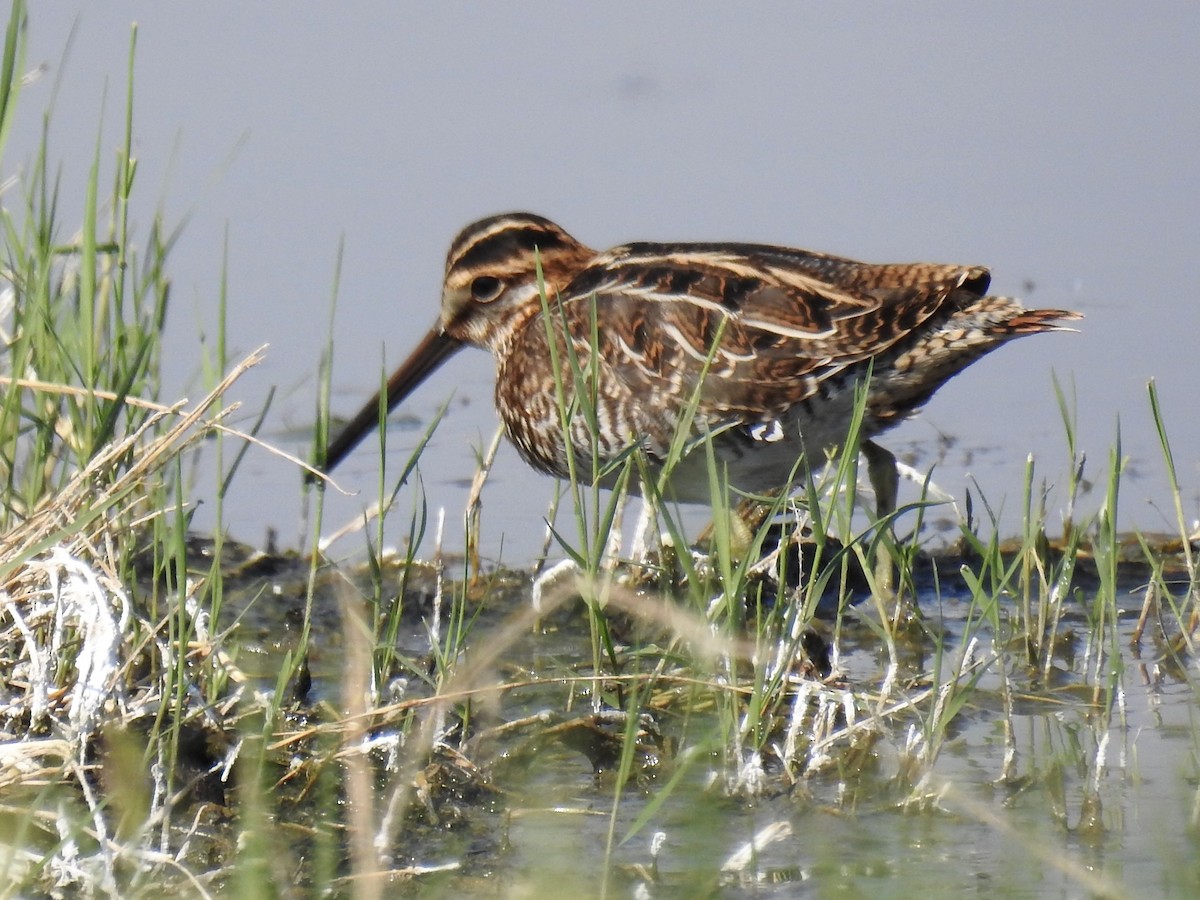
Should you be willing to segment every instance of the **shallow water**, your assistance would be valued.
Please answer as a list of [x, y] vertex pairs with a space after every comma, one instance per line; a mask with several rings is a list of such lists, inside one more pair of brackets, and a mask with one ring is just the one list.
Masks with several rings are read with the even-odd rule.
[[[1156, 651], [1152, 626], [1137, 652], [1128, 643], [1141, 603], [1140, 572], [1129, 567], [1122, 588], [1128, 599], [1113, 645], [1121, 655], [1101, 663], [1108, 676], [1094, 677], [1095, 652], [1081, 641], [1090, 630], [1083, 608], [1092, 591], [1083, 577], [1059, 633], [1076, 636], [1060, 643], [1049, 682], [1021, 668], [1011, 647], [1002, 657], [1013, 693], [1012, 742], [1005, 743], [1000, 660], [992, 663], [949, 728], [932, 766], [914, 765], [905, 747], [921, 729], [919, 715], [901, 712], [881, 720], [856, 747], [834, 742], [830, 764], [790, 779], [767, 754], [758, 792], [727, 789], [735, 768], [719, 745], [702, 749], [719, 730], [703, 703], [684, 716], [675, 704], [653, 716], [658, 743], [647, 740], [651, 761], [620, 795], [611, 868], [604, 859], [616, 783], [611, 772], [598, 772], [577, 745], [535, 737], [538, 731], [587, 715], [586, 682], [569, 690], [563, 680], [591, 668], [584, 609], [561, 611], [516, 642], [497, 665], [497, 683], [533, 679], [526, 687], [501, 693], [476, 711], [475, 730], [540, 714], [545, 720], [466, 752], [496, 791], [470, 802], [447, 802], [453, 826], [416, 822], [401, 834], [397, 848], [405, 865], [458, 867], [453, 872], [419, 877], [409, 886], [433, 896], [468, 891], [497, 896], [598, 895], [604, 878], [619, 897], [640, 884], [654, 896], [911, 896], [968, 892], [993, 896], [1194, 896], [1200, 885], [1194, 860], [1200, 841], [1200, 743], [1194, 658], [1182, 670]], [[877, 638], [850, 618], [840, 649], [840, 687], [869, 697], [882, 681], [888, 663]], [[929, 581], [922, 587], [921, 608], [931, 629], [946, 636], [946, 665], [958, 658], [969, 602], [962, 582], [945, 573], [936, 592]], [[485, 597], [470, 645], [487, 647], [488, 637], [528, 601], [519, 579]], [[313, 699], [337, 697], [341, 655], [338, 628], [315, 628]], [[936, 656], [927, 637], [902, 644], [895, 701], [923, 693]], [[779, 835], [737, 868], [730, 859], [764, 829]], [[416, 654], [425, 635], [415, 594], [411, 633], [401, 640]], [[1111, 676], [1117, 699], [1107, 712], [1099, 689]], [[635, 822], [664, 792], [668, 798], [626, 839]], [[985, 659], [993, 650], [986, 634], [975, 653]], [[943, 572], [953, 573], [956, 561], [943, 559]], [[574, 711], [564, 702], [573, 689]]]

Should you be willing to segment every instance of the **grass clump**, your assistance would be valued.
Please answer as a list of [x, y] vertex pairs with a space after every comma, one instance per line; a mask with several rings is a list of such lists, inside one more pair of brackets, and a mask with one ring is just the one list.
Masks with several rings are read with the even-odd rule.
[[130, 46], [125, 128], [110, 170], [99, 139], [81, 188], [83, 220], [68, 234], [61, 219], [73, 179], [53, 170], [47, 117], [35, 157], [16, 167], [4, 153], [24, 83], [27, 11], [23, 2], [12, 3], [7, 23], [0, 72], [0, 160], [5, 176], [4, 204], [0, 209], [0, 326], [5, 346], [0, 383], [0, 772], [5, 791], [0, 848], [0, 887], [6, 896], [46, 892], [125, 897], [167, 882], [201, 887], [179, 850], [202, 823], [174, 818], [198, 790], [221, 792], [220, 779], [187, 763], [191, 745], [219, 735], [209, 703], [228, 702], [237, 668], [219, 651], [213, 615], [221, 596], [206, 579], [211, 561], [198, 570], [187, 532], [190, 514], [181, 461], [205, 440], [229, 430], [223, 396], [245, 370], [262, 359], [260, 350], [230, 369], [198, 404], [164, 404], [159, 401], [161, 339], [169, 303], [167, 256], [174, 240], [157, 217], [140, 233], [130, 221], [138, 164], [132, 155], [134, 30]]

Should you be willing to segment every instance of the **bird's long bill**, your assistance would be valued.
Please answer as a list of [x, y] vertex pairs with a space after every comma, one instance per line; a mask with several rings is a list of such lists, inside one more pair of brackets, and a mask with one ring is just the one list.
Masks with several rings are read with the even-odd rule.
[[[461, 342], [444, 334], [435, 328], [427, 334], [409, 356], [390, 377], [386, 387], [387, 408], [389, 412], [406, 398], [448, 358], [462, 346]], [[327, 448], [323, 470], [331, 472], [379, 423], [380, 391], [376, 393], [347, 424]]]

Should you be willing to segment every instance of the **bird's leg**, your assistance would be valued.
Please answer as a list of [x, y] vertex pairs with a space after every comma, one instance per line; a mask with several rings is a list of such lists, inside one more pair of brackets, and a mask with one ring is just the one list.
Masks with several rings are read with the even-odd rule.
[[[890, 451], [870, 440], [861, 442], [860, 451], [867, 460], [868, 478], [876, 496], [877, 528], [884, 527], [891, 531], [890, 521], [885, 527], [882, 523], [896, 510], [899, 480], [896, 458]], [[885, 543], [881, 542], [878, 547], [875, 563], [876, 580], [880, 590], [889, 595], [894, 592], [894, 576], [893, 561]]]
[[635, 564], [644, 563], [652, 551], [661, 551], [661, 535], [659, 531], [658, 512], [657, 504], [649, 490], [643, 490], [640, 509], [634, 533], [630, 554], [631, 561]]
[[[601, 568], [611, 573], [615, 571], [620, 560], [623, 541], [623, 529], [624, 515], [629, 497], [628, 492], [622, 492], [620, 496], [616, 498], [617, 507], [614, 513], [611, 530], [609, 531], [601, 560]], [[641, 513], [639, 519], [639, 528], [641, 523]]]

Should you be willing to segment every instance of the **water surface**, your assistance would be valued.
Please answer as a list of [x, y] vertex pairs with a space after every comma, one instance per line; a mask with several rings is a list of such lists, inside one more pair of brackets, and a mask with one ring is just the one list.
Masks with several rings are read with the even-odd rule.
[[[727, 239], [788, 243], [878, 261], [934, 260], [989, 265], [998, 291], [1086, 313], [1080, 335], [1024, 339], [968, 370], [890, 440], [960, 501], [972, 478], [1006, 515], [1014, 508], [1029, 452], [1052, 483], [1069, 467], [1051, 373], [1075, 395], [1080, 445], [1096, 468], [1105, 460], [1119, 425], [1132, 473], [1121, 510], [1123, 525], [1160, 529], [1171, 516], [1144, 390], [1157, 377], [1178, 455], [1189, 519], [1200, 511], [1200, 426], [1190, 411], [1200, 319], [1192, 267], [1200, 189], [1199, 77], [1200, 8], [1193, 4], [1043, 6], [758, 4], [751, 10], [718, 4], [616, 2], [587, 9], [539, 3], [515, 8], [368, 2], [295, 11], [246, 3], [217, 11], [161, 4], [60, 2], [31, 9], [29, 66], [49, 67], [24, 93], [2, 174], [17, 174], [39, 140], [43, 108], [52, 104], [50, 157], [62, 163], [60, 207], [64, 230], [75, 227], [98, 131], [102, 167], [121, 138], [130, 21], [138, 21], [134, 149], [139, 164], [133, 221], [144, 236], [159, 203], [170, 223], [188, 220], [170, 263], [174, 284], [165, 397], [200, 396], [201, 355], [212, 343], [226, 238], [231, 344], [237, 353], [270, 342], [269, 363], [237, 385], [249, 423], [273, 386], [278, 389], [265, 434], [299, 451], [312, 431], [316, 363], [326, 343], [339, 241], [346, 246], [331, 337], [335, 338], [334, 406], [352, 413], [435, 318], [444, 252], [460, 226], [506, 208], [537, 210], [598, 248], [633, 239]], [[482, 353], [467, 351], [412, 399], [405, 414], [425, 422], [451, 396], [449, 413], [422, 470], [430, 503], [447, 511], [447, 545], [461, 545], [460, 517], [475, 452], [492, 434], [491, 365]], [[255, 450], [224, 506], [234, 535], [260, 544], [269, 526], [294, 546], [304, 531], [297, 473], [284, 462]], [[540, 515], [552, 488], [505, 448], [484, 500], [484, 549], [524, 563], [540, 543]], [[330, 497], [330, 520], [354, 519], [375, 484], [376, 457], [365, 447], [338, 475], [357, 498]], [[390, 440], [397, 466], [418, 432], [397, 429]], [[211, 503], [196, 516], [200, 529], [215, 527]]]

